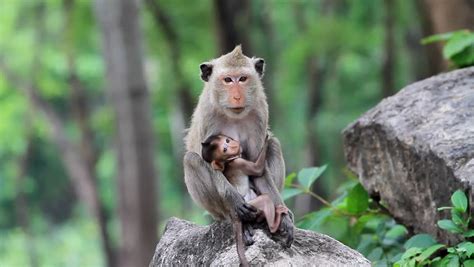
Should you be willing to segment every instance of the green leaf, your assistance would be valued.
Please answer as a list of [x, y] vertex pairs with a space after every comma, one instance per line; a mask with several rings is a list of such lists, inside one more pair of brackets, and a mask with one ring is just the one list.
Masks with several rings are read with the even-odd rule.
[[387, 238], [393, 239], [397, 239], [402, 237], [408, 232], [406, 228], [404, 226], [400, 225], [396, 225], [388, 231], [387, 232], [385, 236]]
[[463, 232], [463, 236], [467, 238], [468, 237], [474, 237], [474, 229], [472, 229], [468, 231], [464, 233]]
[[434, 245], [425, 249], [417, 258], [417, 259], [419, 262], [423, 262], [426, 260], [437, 251], [440, 249], [445, 247], [445, 246], [441, 244], [437, 244], [435, 245]]
[[474, 34], [458, 33], [457, 33], [451, 37], [446, 44], [443, 49], [443, 56], [448, 59], [452, 58], [455, 55], [461, 52], [465, 49], [474, 44]]
[[469, 32], [465, 30], [460, 30], [462, 31], [457, 31], [444, 33], [433, 35], [426, 37], [421, 40], [421, 43], [424, 45], [429, 44], [434, 42], [445, 41], [449, 40], [454, 34], [461, 32]]
[[445, 267], [447, 266], [453, 255], [452, 254], [448, 254], [439, 261], [437, 262], [436, 263], [434, 266]]
[[440, 228], [448, 231], [454, 233], [462, 233], [462, 229], [457, 226], [453, 221], [449, 220], [441, 220], [437, 222], [437, 224]]
[[[451, 197], [451, 201], [454, 207], [458, 210], [462, 212], [466, 212], [468, 203], [467, 198], [465, 194], [462, 190], [456, 190]], [[474, 38], [473, 40], [473, 45], [474, 43]]]
[[356, 250], [361, 253], [365, 256], [367, 256], [378, 244], [377, 240], [372, 236], [374, 235], [366, 234], [362, 234], [364, 235], [360, 235], [360, 240], [358, 244], [357, 245]]
[[321, 175], [326, 169], [328, 165], [326, 165], [319, 167], [305, 168], [299, 171], [297, 178], [299, 182], [302, 186], [308, 190], [309, 190], [311, 186]]
[[368, 259], [373, 262], [381, 259], [383, 254], [383, 249], [380, 247], [376, 247], [375, 249], [370, 252], [367, 256]]
[[450, 59], [457, 67], [466, 67], [474, 65], [474, 45], [473, 45], [469, 47], [463, 50], [463, 51], [452, 56]]
[[328, 217], [332, 215], [332, 210], [327, 208], [314, 212], [312, 212], [306, 215], [298, 222], [298, 226], [305, 229], [315, 230], [319, 229], [324, 222], [325, 222]]
[[458, 245], [457, 247], [465, 250], [467, 256], [470, 257], [474, 254], [474, 243], [470, 242], [463, 242], [459, 244]]
[[462, 217], [462, 213], [457, 209], [452, 209], [451, 212], [451, 219], [456, 225], [461, 226], [465, 224], [464, 219]]
[[396, 262], [400, 261], [401, 257], [403, 254], [404, 253], [399, 253], [397, 254], [390, 259], [391, 262]]
[[296, 188], [284, 188], [281, 195], [282, 195], [283, 200], [286, 200], [297, 195], [304, 193], [304, 191], [300, 189]]
[[422, 249], [418, 247], [412, 247], [408, 249], [404, 252], [404, 253], [401, 258], [403, 260], [411, 258], [421, 253], [422, 251]]
[[358, 184], [353, 187], [350, 191], [346, 200], [347, 202], [347, 211], [353, 214], [357, 214], [366, 211], [368, 207], [369, 202], [369, 198], [368, 194], [365, 190], [359, 182]]
[[296, 179], [297, 174], [296, 176], [296, 173], [293, 172], [289, 174], [285, 179], [285, 187], [290, 187], [293, 183], [295, 177]]
[[451, 259], [447, 265], [449, 267], [459, 267], [460, 265], [459, 261], [459, 257], [455, 255], [451, 258]]
[[417, 234], [405, 242], [404, 247], [406, 249], [414, 248], [415, 247], [422, 248], [426, 248], [436, 244], [436, 242], [432, 236], [427, 234]]
[[463, 264], [464, 267], [474, 267], [474, 260], [466, 260], [468, 261], [464, 261]]

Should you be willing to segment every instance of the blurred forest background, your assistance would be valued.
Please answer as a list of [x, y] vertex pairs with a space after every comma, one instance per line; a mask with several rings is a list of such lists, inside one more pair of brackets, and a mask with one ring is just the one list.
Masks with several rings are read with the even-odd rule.
[[[419, 41], [427, 35], [474, 27], [474, 3], [469, 0], [308, 0], [218, 0], [188, 1], [160, 0], [131, 1], [121, 0], [1, 0], [0, 5], [0, 266], [116, 266], [139, 266], [148, 263], [167, 218], [174, 216], [204, 224], [209, 222], [202, 209], [197, 208], [190, 199], [183, 181], [183, 135], [203, 85], [199, 77], [199, 64], [233, 49], [235, 45], [242, 43], [245, 55], [264, 57], [267, 65], [264, 79], [270, 110], [270, 126], [281, 142], [288, 174], [305, 167], [328, 164], [328, 168], [312, 189], [327, 200], [337, 196], [336, 188], [348, 179], [341, 142], [341, 130], [368, 109], [406, 85], [449, 69], [448, 63], [442, 59], [441, 45], [422, 46]], [[320, 203], [308, 197], [301, 196], [287, 203], [298, 217], [320, 207]]]

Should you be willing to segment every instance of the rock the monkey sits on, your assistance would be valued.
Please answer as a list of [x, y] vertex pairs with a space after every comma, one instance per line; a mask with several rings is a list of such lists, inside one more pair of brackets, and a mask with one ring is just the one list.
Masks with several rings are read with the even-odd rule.
[[[283, 185], [285, 174], [285, 167], [279, 142], [268, 129], [268, 106], [263, 86], [261, 81], [264, 71], [264, 60], [259, 58], [249, 58], [242, 53], [241, 47], [237, 46], [232, 52], [200, 65], [201, 77], [205, 84], [192, 118], [190, 127], [185, 138], [186, 150], [184, 161], [185, 182], [188, 190], [193, 200], [203, 207], [217, 220], [230, 220], [237, 215], [242, 221], [252, 221], [257, 218], [258, 212], [253, 206], [247, 203], [244, 198], [237, 190], [225, 177], [221, 171], [214, 170], [200, 155], [202, 146], [201, 142], [210, 136], [222, 134], [240, 142], [243, 151], [242, 158], [250, 161], [255, 162], [264, 145], [266, 136], [270, 136], [266, 153], [265, 170], [262, 176], [252, 178], [252, 183], [255, 189], [262, 194], [267, 194], [275, 206], [284, 205], [280, 195]], [[294, 224], [289, 214], [282, 214], [280, 226], [276, 234], [287, 248], [292, 245], [293, 239]], [[247, 223], [244, 228], [244, 237], [251, 240], [253, 234], [251, 226]]]

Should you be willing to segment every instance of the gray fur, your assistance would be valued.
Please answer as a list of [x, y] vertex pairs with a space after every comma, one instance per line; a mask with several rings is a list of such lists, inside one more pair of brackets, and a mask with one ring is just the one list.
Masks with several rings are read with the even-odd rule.
[[[210, 165], [200, 157], [201, 143], [210, 135], [223, 134], [239, 141], [243, 152], [242, 158], [252, 161], [256, 160], [265, 143], [266, 136], [271, 134], [268, 125], [268, 105], [261, 79], [264, 66], [259, 66], [259, 73], [255, 68], [255, 60], [243, 55], [239, 45], [230, 53], [206, 63], [212, 65], [212, 72], [204, 77], [205, 84], [192, 118], [185, 140], [187, 151], [184, 158], [184, 179], [189, 192], [194, 201], [208, 211], [216, 220], [232, 220], [236, 218], [236, 211], [244, 206], [246, 202], [241, 194], [229, 182], [221, 172], [213, 170]], [[275, 205], [283, 204], [280, 193], [285, 175], [285, 166], [279, 141], [273, 135], [269, 141], [266, 159], [265, 174], [261, 177], [254, 178], [254, 184], [258, 192], [269, 194]], [[237, 74], [248, 76], [248, 80], [246, 84], [244, 110], [237, 114], [232, 112], [227, 106], [228, 98], [228, 92], [223, 88], [221, 79], [227, 75]], [[293, 241], [293, 234], [294, 226], [292, 216], [283, 216], [280, 225], [280, 236], [284, 238], [284, 246], [289, 247]]]
[[[240, 141], [244, 153], [243, 157], [248, 160], [255, 161], [264, 144], [266, 135], [271, 135], [268, 125], [268, 106], [261, 79], [254, 67], [254, 60], [243, 55], [240, 47], [236, 47], [232, 52], [209, 62], [213, 67], [212, 73], [205, 84], [192, 118], [191, 125], [185, 138], [187, 152], [184, 159], [185, 182], [193, 200], [207, 210], [217, 220], [230, 219], [237, 206], [245, 203], [244, 199], [228, 181], [221, 172], [213, 170], [200, 156], [201, 144], [209, 135], [223, 134]], [[283, 203], [279, 192], [282, 190], [285, 171], [285, 167], [279, 142], [275, 137], [271, 137], [267, 153], [267, 160], [264, 177], [256, 178], [255, 183], [259, 191], [269, 194], [276, 205]], [[249, 76], [248, 86], [246, 92], [246, 110], [239, 114], [234, 114], [226, 108], [226, 92], [222, 87], [219, 78], [227, 72], [238, 73], [244, 73]], [[292, 222], [286, 215], [283, 223], [288, 227], [292, 227]]]

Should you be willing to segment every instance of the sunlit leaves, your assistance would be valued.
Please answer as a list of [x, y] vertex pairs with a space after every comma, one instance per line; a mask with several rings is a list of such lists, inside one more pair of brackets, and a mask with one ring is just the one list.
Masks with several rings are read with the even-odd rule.
[[435, 42], [444, 41], [445, 45], [443, 49], [443, 56], [447, 59], [451, 60], [457, 67], [465, 67], [470, 66], [474, 64], [474, 33], [467, 30], [459, 30], [461, 31], [450, 32], [431, 36], [424, 39], [422, 41], [423, 44], [427, 44]]
[[456, 190], [458, 191], [454, 192], [451, 198], [451, 201], [455, 209], [459, 210], [461, 212], [466, 212], [466, 211], [468, 204], [467, 198], [463, 191], [459, 190]]
[[422, 262], [426, 261], [427, 259], [440, 249], [445, 247], [446, 246], [441, 244], [438, 244], [431, 246], [424, 250], [416, 259], [417, 261]]
[[369, 202], [369, 198], [368, 194], [362, 186], [361, 184], [357, 184], [350, 190], [347, 199], [347, 210], [351, 213], [355, 214], [360, 213], [364, 211], [368, 208]]
[[[462, 266], [469, 266], [473, 263], [474, 247], [474, 243], [468, 241], [462, 242], [452, 247], [448, 247], [443, 244], [436, 244], [436, 241], [430, 235], [424, 234], [419, 234], [409, 239], [404, 246], [406, 250], [399, 261], [395, 262], [395, 266]], [[437, 222], [438, 227], [454, 234], [461, 234], [464, 238], [474, 236], [474, 229], [469, 229], [469, 223], [471, 219], [468, 209], [468, 201], [466, 196], [462, 190], [458, 190], [452, 194], [451, 199], [453, 207], [445, 207], [437, 209], [439, 210], [451, 210], [451, 219], [444, 219]]]
[[[282, 198], [285, 200], [300, 194], [307, 193], [311, 190], [312, 185], [321, 175], [326, 169], [327, 165], [323, 165], [325, 166], [317, 167], [305, 168], [299, 171], [298, 175], [292, 173], [287, 176], [285, 180], [285, 188], [282, 193]], [[297, 182], [298, 180], [298, 184], [294, 184], [296, 178]]]
[[294, 180], [297, 176], [296, 173], [290, 173], [285, 179], [285, 187], [288, 187], [292, 185]]

